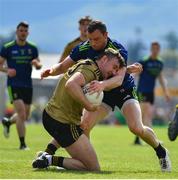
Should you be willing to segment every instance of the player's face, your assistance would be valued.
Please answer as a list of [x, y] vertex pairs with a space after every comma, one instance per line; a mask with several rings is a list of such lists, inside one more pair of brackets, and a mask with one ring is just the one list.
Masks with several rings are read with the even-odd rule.
[[153, 57], [157, 57], [159, 55], [160, 51], [160, 47], [157, 45], [152, 45], [151, 50], [151, 51]]
[[107, 79], [116, 75], [118, 71], [120, 66], [119, 65], [118, 59], [117, 58], [113, 58], [109, 60], [108, 57], [105, 56], [104, 58], [105, 58], [102, 64], [102, 69], [101, 71], [103, 75], [104, 79]]
[[90, 22], [91, 21], [84, 21], [80, 24], [79, 28], [81, 35], [87, 37], [87, 28]]
[[103, 50], [107, 44], [107, 32], [104, 33], [104, 34], [99, 30], [95, 30], [94, 32], [90, 33], [88, 33], [88, 38], [93, 49], [99, 51], [99, 50]]
[[26, 41], [27, 37], [29, 33], [28, 32], [28, 28], [21, 26], [16, 30], [16, 32], [17, 38], [21, 41]]

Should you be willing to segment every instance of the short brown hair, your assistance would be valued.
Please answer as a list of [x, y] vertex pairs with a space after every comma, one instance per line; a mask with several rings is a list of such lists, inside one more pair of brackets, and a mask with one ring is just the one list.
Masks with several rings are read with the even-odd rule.
[[155, 41], [151, 43], [151, 47], [154, 46], [158, 46], [160, 48], [161, 47], [159, 43], [156, 41]]
[[88, 32], [91, 33], [92, 33], [96, 30], [98, 30], [102, 33], [108, 32], [107, 31], [107, 30], [106, 26], [103, 22], [98, 20], [95, 20], [91, 22], [90, 23], [88, 26]]
[[21, 22], [17, 25], [17, 29], [21, 26], [27, 28], [29, 27], [29, 24], [27, 22], [23, 21]]
[[80, 18], [78, 22], [80, 24], [81, 24], [86, 21], [91, 22], [92, 20], [93, 19], [89, 16], [85, 16], [81, 18]]
[[123, 58], [119, 52], [119, 50], [116, 50], [112, 48], [106, 48], [108, 49], [104, 49], [106, 50], [100, 54], [97, 58], [97, 59], [101, 59], [105, 54], [108, 58], [117, 58], [119, 62], [120, 66], [120, 68], [127, 66], [126, 65], [124, 58]]

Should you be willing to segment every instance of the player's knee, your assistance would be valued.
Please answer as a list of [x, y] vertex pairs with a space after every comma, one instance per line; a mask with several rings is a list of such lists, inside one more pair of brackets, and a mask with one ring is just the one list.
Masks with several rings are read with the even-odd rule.
[[144, 131], [143, 127], [139, 127], [133, 126], [134, 127], [129, 127], [130, 131], [136, 135], [138, 136], [142, 136], [142, 135]]
[[26, 119], [26, 115], [25, 112], [20, 112], [18, 115], [20, 120], [23, 121], [27, 120]]
[[92, 164], [88, 166], [87, 165], [87, 170], [90, 171], [100, 171], [100, 165], [98, 164]]

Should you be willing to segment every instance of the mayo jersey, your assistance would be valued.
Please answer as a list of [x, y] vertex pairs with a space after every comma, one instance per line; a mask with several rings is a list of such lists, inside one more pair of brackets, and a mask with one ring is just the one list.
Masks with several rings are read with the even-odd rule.
[[[115, 40], [111, 40], [109, 37], [108, 40], [106, 47], [103, 50], [97, 51], [92, 48], [89, 41], [87, 41], [78, 45], [74, 48], [70, 54], [71, 59], [76, 62], [81, 59], [86, 59], [88, 58], [94, 60], [98, 58], [96, 57], [106, 49], [108, 48], [112, 48], [119, 51], [123, 58], [124, 58], [126, 65], [127, 63], [127, 58], [128, 54], [126, 49], [118, 42]], [[129, 89], [135, 86], [134, 79], [130, 74], [126, 73], [124, 79], [123, 84], [117, 89]]]
[[16, 43], [16, 41], [12, 41], [12, 42], [7, 43], [2, 47], [0, 55], [4, 58], [6, 59], [8, 68], [12, 68], [16, 70], [16, 76], [14, 77], [10, 77], [8, 76], [7, 84], [8, 86], [23, 87], [27, 87], [31, 88], [32, 86], [31, 71], [32, 73], [32, 63], [31, 65], [32, 60], [38, 57], [38, 52], [37, 48], [33, 43], [27, 42], [26, 43], [24, 46], [21, 46]]
[[150, 58], [148, 58], [143, 61], [138, 62], [141, 63], [143, 67], [143, 70], [139, 77], [138, 86], [138, 91], [141, 92], [149, 93], [153, 92], [155, 87], [155, 83], [157, 78], [160, 74], [163, 69], [163, 63], [162, 61], [158, 59], [154, 59], [154, 60]]

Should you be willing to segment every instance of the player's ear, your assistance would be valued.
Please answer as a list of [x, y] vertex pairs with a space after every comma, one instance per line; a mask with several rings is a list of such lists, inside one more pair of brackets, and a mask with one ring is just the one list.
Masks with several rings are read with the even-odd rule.
[[108, 38], [108, 32], [106, 32], [103, 34], [105, 38]]

